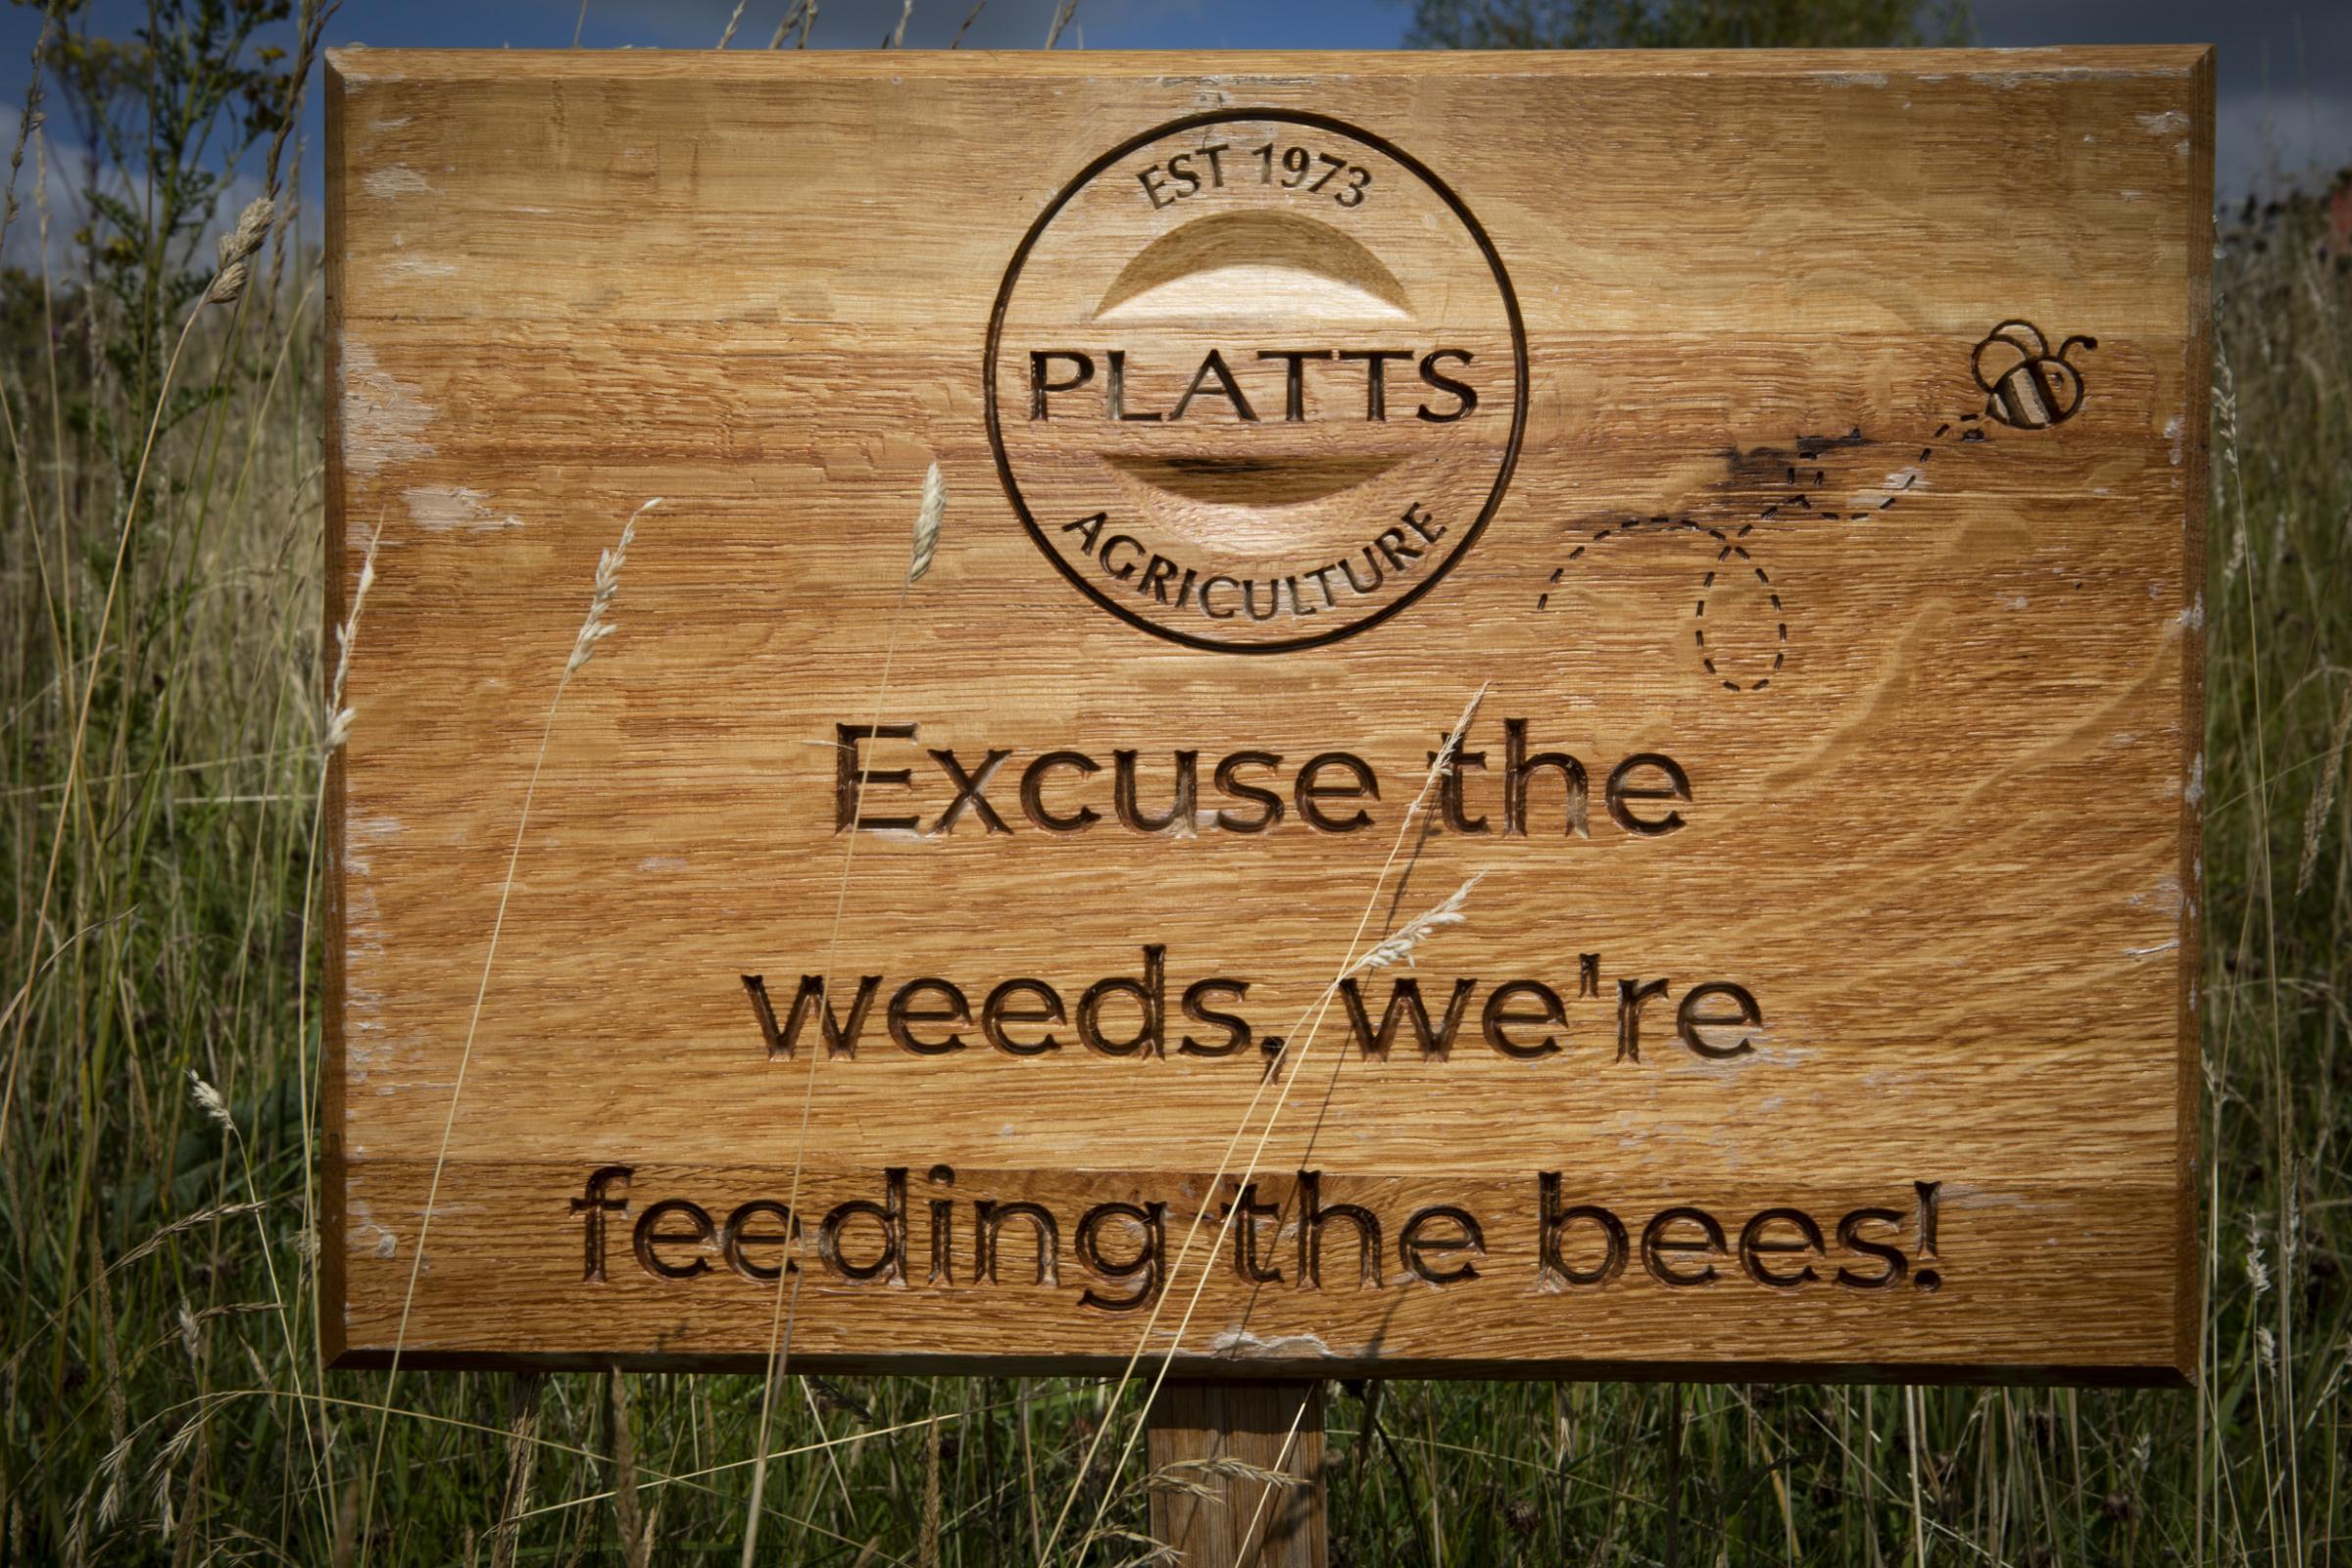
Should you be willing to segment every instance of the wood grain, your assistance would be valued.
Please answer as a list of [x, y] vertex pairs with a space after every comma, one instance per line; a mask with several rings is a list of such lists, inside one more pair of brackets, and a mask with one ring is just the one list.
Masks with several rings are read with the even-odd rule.
[[[2177, 1382], [2194, 1362], [2193, 1183], [2212, 65], [2201, 49], [1879, 55], [1096, 56], [340, 53], [329, 62], [331, 624], [381, 528], [346, 697], [359, 715], [331, 782], [328, 1338], [345, 1364], [757, 1365], [770, 1350], [779, 1206], [800, 1187], [796, 1366], [1067, 1370], [1121, 1366], [1140, 1344], [1215, 1374], [1499, 1373]], [[1437, 1018], [1469, 982], [1448, 1048], [1365, 1050], [1332, 982], [1365, 947], [1480, 878], [1406, 964], [1352, 976], [1370, 1026], [1405, 979]], [[837, 1008], [875, 979], [855, 1055], [772, 1049], [748, 975], [784, 1030], [805, 978], [828, 975]], [[602, 646], [547, 719], [604, 549], [650, 497]], [[1383, 1231], [1367, 1275], [1349, 1219], [1325, 1223], [1320, 1282], [1302, 1281], [1302, 1172]], [[1160, 207], [1145, 173], [1220, 140], [1229, 181]], [[935, 461], [949, 495], [934, 565], [906, 585], [916, 499]], [[866, 830], [839, 829], [841, 726], [918, 726], [858, 745]], [[543, 729], [547, 744], [477, 1030], [467, 1027]], [[1434, 750], [1482, 688], [1456, 777], [1407, 823]], [[1036, 1272], [1026, 1201], [1053, 1218], [1054, 1278]], [[1271, 1212], [1222, 1223], [1245, 1174]], [[1155, 976], [1163, 1024], [1128, 1051]], [[401, 1330], [433, 1171], [440, 1193]], [[973, 1248], [994, 1203], [995, 1279]]]

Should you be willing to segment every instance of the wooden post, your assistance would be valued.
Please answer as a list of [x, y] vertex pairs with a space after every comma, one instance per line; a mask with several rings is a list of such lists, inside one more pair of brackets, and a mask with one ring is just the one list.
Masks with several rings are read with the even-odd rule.
[[[1149, 1418], [1148, 1448], [1152, 1476], [1151, 1527], [1153, 1538], [1175, 1548], [1185, 1568], [1326, 1568], [1325, 1449], [1321, 1381], [1171, 1380], [1161, 1387]], [[1295, 1485], [1273, 1487], [1249, 1477], [1250, 1472], [1273, 1472], [1297, 1478]]]

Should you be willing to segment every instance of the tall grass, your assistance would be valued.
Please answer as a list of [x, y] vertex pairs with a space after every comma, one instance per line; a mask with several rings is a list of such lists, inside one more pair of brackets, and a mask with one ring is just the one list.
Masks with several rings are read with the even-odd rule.
[[[1119, 1451], [1148, 1381], [787, 1378], [767, 1411], [756, 1377], [324, 1374], [318, 1362], [314, 1242], [318, 810], [338, 710], [321, 622], [319, 286], [316, 217], [289, 203], [237, 300], [201, 304], [216, 263], [186, 213], [74, 237], [32, 195], [48, 156], [35, 138], [18, 170], [19, 223], [55, 225], [62, 266], [0, 278], [0, 834], [11, 882], [0, 979], [0, 1561], [665, 1562], [738, 1553], [762, 1451], [761, 1555], [792, 1563], [1032, 1563], [1060, 1511], [1097, 1524], [1058, 1555], [1102, 1564], [1147, 1557], [1146, 1476], [1082, 1456]], [[2352, 795], [2341, 775], [2352, 708], [2352, 282], [2318, 202], [2232, 214], [2217, 268], [2217, 367], [2207, 762], [2203, 1388], [2196, 1394], [1385, 1382], [1342, 1387], [1330, 1398], [1335, 1556], [1351, 1563], [2282, 1563], [2352, 1556], [2343, 1494], [2352, 1057]], [[267, 121], [242, 128], [249, 156], [276, 140]], [[191, 68], [161, 51], [140, 67], [159, 75]], [[156, 80], [141, 91], [167, 105], [189, 84]], [[122, 167], [128, 198], [163, 172]]]

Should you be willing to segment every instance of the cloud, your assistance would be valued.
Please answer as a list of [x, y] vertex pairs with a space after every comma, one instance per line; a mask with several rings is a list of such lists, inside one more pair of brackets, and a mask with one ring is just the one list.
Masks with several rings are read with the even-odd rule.
[[[0, 265], [36, 271], [43, 262], [40, 200], [44, 193], [48, 210], [47, 264], [54, 277], [78, 270], [81, 256], [73, 236], [96, 216], [89, 196], [93, 188], [119, 196], [130, 194], [120, 172], [98, 171], [93, 186], [93, 163], [85, 146], [55, 139], [56, 121], [51, 120], [40, 137], [27, 144], [15, 188], [20, 210], [0, 246]], [[195, 267], [210, 267], [218, 236], [231, 226], [246, 205], [264, 193], [259, 171], [240, 171], [231, 176], [195, 240], [191, 254]], [[8, 145], [16, 144], [16, 126], [7, 131]]]
[[2352, 88], [2280, 97], [2250, 89], [2217, 95], [2217, 191], [2225, 203], [2252, 191], [2269, 191], [2283, 183], [2309, 189], [2323, 188], [2352, 159]]

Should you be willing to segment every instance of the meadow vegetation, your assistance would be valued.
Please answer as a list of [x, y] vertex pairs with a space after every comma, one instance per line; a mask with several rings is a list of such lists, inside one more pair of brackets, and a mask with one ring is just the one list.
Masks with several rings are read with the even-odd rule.
[[[73, 123], [74, 170], [36, 130], [16, 149], [6, 220], [36, 234], [0, 283], [0, 847], [7, 872], [0, 1012], [0, 1562], [569, 1563], [734, 1559], [757, 1506], [762, 1561], [977, 1565], [1038, 1561], [1066, 1494], [1095, 1533], [1062, 1536], [1061, 1561], [1148, 1561], [1145, 1474], [1079, 1462], [1097, 1431], [1135, 1420], [1142, 1383], [1004, 1378], [788, 1378], [775, 1389], [766, 1481], [754, 1497], [760, 1380], [736, 1376], [404, 1374], [325, 1373], [317, 1347], [319, 822], [323, 770], [339, 730], [332, 641], [322, 632], [320, 222], [302, 203], [293, 117], [309, 48], [265, 56], [251, 40], [278, 6], [190, 0], [158, 6], [154, 39], [107, 44], [65, 23], [45, 34], [31, 117]], [[2352, 1551], [2344, 1394], [2352, 1233], [2352, 792], [2341, 779], [2352, 705], [2352, 211], [2322, 194], [2232, 210], [2218, 251], [2210, 564], [2200, 1234], [2207, 1297], [2198, 1392], [1380, 1382], [1330, 1390], [1336, 1560], [1359, 1564], [1642, 1563], [2059, 1564], [2334, 1561]], [[221, 253], [212, 240], [230, 169], [273, 202]]]

